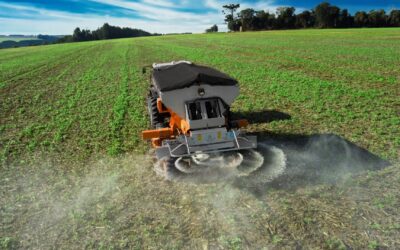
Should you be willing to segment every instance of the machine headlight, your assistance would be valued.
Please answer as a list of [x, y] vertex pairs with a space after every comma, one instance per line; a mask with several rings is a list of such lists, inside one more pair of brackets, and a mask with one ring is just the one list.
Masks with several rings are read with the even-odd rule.
[[205, 91], [204, 88], [199, 88], [198, 91], [198, 95], [200, 96], [204, 96], [205, 95]]

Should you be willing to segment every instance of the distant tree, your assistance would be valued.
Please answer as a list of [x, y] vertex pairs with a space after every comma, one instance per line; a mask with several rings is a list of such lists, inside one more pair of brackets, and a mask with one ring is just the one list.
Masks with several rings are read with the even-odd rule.
[[295, 8], [293, 7], [278, 7], [276, 12], [277, 14], [276, 23], [277, 21], [277, 27], [283, 29], [291, 29], [295, 27], [296, 18], [295, 15]]
[[241, 20], [237, 18], [233, 19], [235, 20], [229, 22], [228, 25], [228, 29], [231, 31], [239, 31], [241, 26], [242, 26]]
[[255, 15], [254, 20], [255, 18], [254, 24], [255, 22], [255, 27], [253, 27], [257, 30], [260, 30], [267, 29], [267, 22], [269, 14], [263, 10], [259, 11], [255, 11]]
[[37, 38], [45, 41], [51, 43], [56, 41], [60, 38], [57, 36], [45, 35], [39, 34], [37, 37]]
[[81, 32], [81, 38], [82, 40], [80, 41], [88, 41], [93, 40], [92, 37], [91, 31], [90, 30], [82, 29]]
[[371, 10], [368, 15], [368, 22], [370, 27], [382, 27], [386, 26], [387, 20], [388, 19], [384, 10], [382, 9], [380, 10]]
[[64, 43], [73, 42], [73, 39], [71, 35], [66, 35], [68, 36], [61, 37], [61, 38], [57, 40], [57, 43]]
[[316, 26], [320, 28], [333, 28], [338, 26], [338, 21], [340, 12], [340, 8], [339, 7], [330, 5], [328, 2], [324, 2], [316, 6], [315, 10], [316, 22]]
[[99, 29], [100, 39], [110, 39], [112, 36], [113, 35], [111, 30], [110, 25], [109, 26], [106, 22], [106, 24], [104, 24], [102, 28]]
[[367, 27], [368, 25], [368, 14], [364, 11], [359, 11], [358, 13], [357, 11], [354, 17], [354, 25], [357, 27]]
[[352, 27], [354, 24], [354, 19], [349, 13], [347, 9], [344, 9], [340, 11], [338, 22], [338, 27], [345, 28]]
[[239, 23], [235, 14], [238, 8], [240, 8], [240, 4], [226, 4], [228, 5], [223, 5], [223, 14], [225, 14], [225, 21], [228, 25], [228, 29], [231, 31], [238, 31], [240, 26], [240, 21]]
[[295, 27], [298, 28], [308, 28], [314, 26], [315, 20], [314, 22], [313, 17], [312, 12], [311, 12], [307, 10], [301, 13], [297, 15], [296, 14]]
[[400, 27], [400, 10], [392, 10], [388, 16], [384, 10], [372, 10], [368, 13], [364, 11], [358, 11], [353, 17], [347, 9], [342, 9], [327, 2], [322, 2], [311, 10], [306, 10], [299, 14], [295, 14], [295, 7], [277, 7], [276, 14], [271, 14], [263, 10], [256, 10], [251, 8], [243, 9], [236, 16], [236, 12], [240, 6], [239, 4], [229, 4], [223, 6], [223, 12], [225, 15], [225, 21], [228, 25], [228, 29], [232, 31], [238, 31], [241, 26], [244, 31], [251, 30], [264, 30], [281, 29], [304, 28], [316, 27], [317, 28], [338, 28], [361, 27]]
[[72, 40], [76, 42], [78, 41], [82, 41], [82, 35], [81, 31], [79, 27], [75, 28], [75, 29], [72, 36]]
[[400, 10], [395, 10], [395, 9], [391, 11], [389, 16], [388, 23], [391, 26], [396, 27], [400, 27]]
[[213, 32], [218, 32], [219, 29], [217, 25], [215, 23], [211, 28]]
[[240, 12], [239, 17], [241, 21], [243, 31], [256, 30], [256, 22], [255, 13], [254, 9], [248, 8], [241, 11]]
[[105, 23], [102, 27], [97, 29], [93, 31], [82, 29], [82, 30], [78, 27], [75, 29], [72, 36], [66, 36], [58, 40], [57, 42], [75, 42], [84, 41], [97, 40], [110, 39], [119, 38], [132, 37], [147, 36], [151, 36], [152, 34], [148, 32], [139, 29], [125, 28], [121, 28], [116, 26], [112, 26], [107, 23]]
[[324, 2], [316, 6], [315, 10], [316, 16], [316, 25], [321, 28], [323, 28], [328, 27], [330, 22], [329, 13], [330, 4], [328, 2]]
[[206, 29], [206, 33], [209, 33], [218, 32], [218, 26], [215, 24], [208, 29]]
[[260, 10], [262, 11], [256, 11], [255, 14], [255, 29], [258, 30], [269, 30], [274, 28], [275, 22], [275, 15], [264, 11], [265, 10]]
[[341, 11], [339, 7], [335, 6], [331, 6], [330, 11], [330, 16], [332, 24], [333, 25], [329, 26], [335, 28], [339, 26], [339, 22], [340, 12]]

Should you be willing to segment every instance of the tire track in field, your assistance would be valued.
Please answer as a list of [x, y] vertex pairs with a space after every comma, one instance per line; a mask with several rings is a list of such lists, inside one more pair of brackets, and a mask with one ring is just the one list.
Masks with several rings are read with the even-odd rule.
[[145, 48], [140, 46], [135, 42], [130, 44], [131, 48], [128, 59], [128, 72], [129, 76], [128, 103], [124, 127], [122, 128], [123, 148], [126, 151], [137, 151], [142, 152], [146, 151], [143, 141], [141, 138], [141, 131], [147, 127], [148, 123], [145, 100], [148, 89], [148, 76], [141, 73], [142, 66], [151, 64], [149, 60], [154, 56]]
[[[385, 87], [395, 89], [393, 85], [395, 79], [392, 75], [398, 69], [394, 66], [389, 69], [388, 65], [396, 65], [396, 63], [383, 62], [371, 65], [371, 61], [374, 61], [375, 55], [379, 55], [387, 60], [383, 55], [388, 52], [376, 47], [373, 51], [375, 53], [367, 56], [359, 51], [362, 48], [349, 46], [350, 47], [339, 47], [335, 50], [329, 49], [332, 46], [338, 46], [334, 43], [330, 44], [319, 44], [313, 47], [297, 41], [293, 41], [301, 46], [293, 50], [289, 42], [283, 44], [281, 40], [277, 40], [272, 45], [272, 40], [277, 38], [271, 36], [267, 42], [261, 43], [254, 35], [244, 43], [236, 42], [234, 47], [232, 42], [220, 41], [212, 37], [206, 39], [190, 40], [190, 42], [172, 37], [168, 38], [169, 42], [173, 42], [176, 45], [184, 46], [193, 49], [201, 49], [206, 47], [209, 51], [210, 47], [215, 51], [223, 51], [228, 55], [237, 54], [244, 55], [252, 60], [259, 57], [259, 62], [263, 63], [270, 62], [268, 66], [289, 71], [300, 72], [311, 77], [315, 77], [327, 80], [340, 80], [347, 83], [350, 78], [360, 88], [365, 88], [365, 84], [371, 84], [371, 88], [375, 87], [376, 83], [385, 84]], [[365, 72], [365, 68], [369, 69], [372, 68], [378, 68], [380, 72], [385, 72], [383, 75], [372, 72]], [[240, 42], [241, 37], [236, 36], [235, 38]], [[258, 48], [257, 52], [253, 51], [256, 46]], [[328, 60], [325, 58], [331, 58], [335, 60]], [[358, 63], [353, 63], [355, 59]], [[337, 63], [332, 66], [332, 62]], [[345, 57], [351, 54], [349, 58]]]
[[[91, 47], [72, 48], [64, 53], [57, 54], [57, 51], [53, 54], [57, 56], [52, 58], [51, 59], [47, 58], [44, 63], [39, 64], [34, 62], [29, 66], [14, 74], [10, 76], [4, 76], [4, 80], [2, 82], [2, 88], [9, 86], [9, 88], [15, 90], [15, 88], [24, 83], [23, 79], [39, 79], [35, 82], [40, 82], [42, 75], [46, 75], [49, 73], [53, 73], [54, 69], [58, 69], [58, 68], [63, 66], [73, 58], [80, 55], [83, 51], [83, 53], [96, 47], [98, 47], [94, 45], [90, 46]], [[20, 57], [26, 58], [26, 56], [22, 56]]]
[[[68, 44], [59, 44], [40, 46], [23, 47], [6, 49], [2, 49], [0, 52], [1, 57], [0, 58], [0, 64], [4, 62], [9, 62], [14, 59], [18, 59], [18, 57], [29, 57], [36, 54], [41, 54], [44, 52], [60, 52], [60, 53], [67, 52], [75, 47], [80, 46], [82, 46], [82, 43], [76, 44], [70, 43]], [[65, 48], [61, 51], [60, 50], [61, 46]]]
[[[79, 63], [79, 67], [74, 63], [70, 63], [71, 69], [75, 69], [73, 72], [73, 78], [67, 78], [57, 86], [58, 92], [62, 93], [65, 97], [52, 101], [46, 100], [49, 113], [45, 112], [39, 113], [46, 118], [38, 121], [38, 123], [34, 124], [33, 128], [35, 135], [33, 142], [41, 142], [41, 145], [52, 148], [58, 148], [59, 144], [63, 141], [66, 134], [70, 126], [77, 118], [77, 113], [72, 110], [76, 105], [76, 104], [82, 96], [82, 91], [87, 85], [85, 83], [96, 75], [91, 72], [92, 68], [97, 69], [99, 67], [93, 66], [93, 57], [99, 57], [103, 50], [107, 50], [108, 44], [100, 46], [98, 46], [92, 50], [88, 50], [81, 56], [85, 59], [83, 62], [79, 60], [74, 61]], [[22, 142], [22, 146], [28, 146], [34, 149], [36, 145], [27, 145], [27, 142]], [[57, 77], [61, 77], [64, 75], [62, 74]]]
[[130, 85], [128, 71], [127, 71], [129, 63], [127, 57], [130, 53], [124, 43], [109, 41], [106, 48], [99, 49], [102, 53], [90, 55], [97, 61], [104, 61], [104, 63], [91, 65], [90, 69], [96, 68], [96, 72], [92, 78], [85, 81], [85, 87], [82, 91], [81, 96], [71, 109], [68, 118], [73, 119], [65, 133], [60, 143], [55, 143], [58, 149], [62, 142], [62, 147], [68, 157], [77, 157], [82, 158], [89, 157], [95, 152], [108, 152], [112, 154], [112, 143], [115, 143], [116, 153], [124, 151], [122, 130], [125, 125], [126, 119], [127, 104], [125, 100], [128, 96], [128, 90], [126, 90], [126, 84]]
[[[24, 96], [24, 101], [30, 105], [32, 100], [38, 99], [36, 96], [38, 91], [46, 92], [50, 95], [54, 95], [60, 89], [60, 85], [63, 85], [62, 79], [66, 74], [70, 70], [75, 67], [72, 61], [80, 61], [85, 56], [89, 55], [95, 48], [94, 46], [84, 51], [79, 51], [79, 53], [72, 53], [59, 62], [54, 64], [50, 67], [51, 64], [46, 65], [45, 70], [39, 71], [44, 68], [40, 66], [38, 70], [34, 70], [28, 75], [23, 75], [15, 84], [7, 86], [0, 90], [0, 94], [1, 98], [4, 102], [5, 113], [16, 112], [17, 105], [11, 105], [12, 110], [7, 110], [6, 102], [13, 99], [17, 99], [17, 97]], [[38, 74], [29, 75], [32, 73], [36, 73]], [[20, 105], [24, 105], [24, 103], [19, 103]], [[44, 97], [47, 99], [48, 95]]]
[[127, 47], [124, 53], [123, 58], [123, 65], [120, 70], [121, 79], [120, 80], [119, 93], [116, 99], [112, 109], [112, 117], [109, 125], [110, 127], [110, 131], [111, 143], [108, 147], [107, 150], [110, 155], [115, 155], [119, 154], [122, 150], [123, 142], [122, 133], [122, 129], [124, 125], [125, 116], [127, 112], [128, 99], [129, 79], [129, 68], [128, 56], [130, 52], [131, 47]]
[[149, 59], [152, 58], [156, 61], [151, 53], [146, 53], [148, 50], [131, 41], [126, 41], [126, 50], [123, 54], [123, 66], [120, 71], [121, 76], [118, 96], [116, 98], [112, 109], [113, 113], [110, 122], [110, 143], [107, 149], [108, 153], [112, 155], [128, 151], [136, 151], [143, 152], [145, 147], [141, 139], [141, 132], [147, 125], [147, 114], [145, 110], [145, 98], [148, 85], [148, 80], [140, 74], [141, 66], [150, 64]]
[[[12, 56], [12, 60], [0, 61], [0, 68], [2, 68], [2, 75], [0, 75], [0, 78], [5, 81], [11, 80], [20, 76], [26, 75], [30, 72], [35, 70], [36, 68], [48, 65], [51, 66], [53, 64], [48, 62], [57, 62], [61, 61], [66, 57], [73, 56], [78, 50], [82, 52], [91, 47], [95, 47], [95, 44], [91, 43], [85, 44], [83, 43], [76, 44], [56, 45], [49, 47], [45, 46], [40, 48], [38, 47], [32, 48], [19, 48], [15, 50], [20, 50], [24, 49], [24, 53], [17, 53], [17, 56]], [[9, 70], [6, 72], [7, 68]]]
[[[172, 37], [168, 37], [168, 41], [173, 43], [176, 48], [182, 47], [196, 51], [207, 49], [206, 53], [213, 52], [214, 56], [209, 58], [217, 59], [221, 57], [215, 56], [216, 52], [226, 57], [230, 57], [235, 56], [231, 59], [236, 61], [238, 53], [242, 57], [248, 58], [247, 62], [253, 62], [264, 65], [267, 68], [283, 71], [290, 71], [296, 73], [300, 73], [311, 78], [316, 78], [327, 81], [339, 82], [343, 85], [347, 85], [349, 79], [353, 82], [352, 87], [359, 90], [365, 89], [366, 86], [376, 89], [382, 89], [382, 86], [397, 91], [393, 74], [398, 69], [395, 67], [380, 67], [380, 72], [384, 71], [386, 73], [376, 73], [370, 70], [365, 71], [375, 66], [371, 65], [372, 59], [359, 58], [361, 55], [354, 55], [341, 61], [343, 55], [347, 55], [351, 52], [348, 48], [340, 49], [340, 55], [338, 49], [334, 50], [326, 50], [321, 53], [322, 48], [315, 48], [308, 46], [299, 48], [294, 50], [290, 45], [283, 46], [282, 41], [276, 41], [280, 45], [263, 43], [256, 40], [246, 40], [246, 43], [237, 42], [234, 47], [232, 42], [219, 42], [217, 45], [212, 39], [210, 44], [209, 40], [192, 40], [189, 42]], [[258, 46], [258, 51], [254, 51], [254, 46]], [[387, 63], [387, 65], [396, 65], [396, 63]], [[324, 58], [331, 58], [335, 60], [328, 60]], [[337, 63], [332, 66], [332, 62]], [[373, 51], [377, 54], [380, 52]], [[357, 59], [357, 63], [353, 62]]]
[[[5, 145], [3, 150], [0, 154], [0, 158], [5, 159], [12, 155], [17, 155], [21, 152], [23, 152], [25, 148], [31, 151], [38, 146], [46, 147], [51, 146], [51, 139], [54, 128], [54, 121], [62, 107], [61, 97], [65, 93], [64, 89], [72, 83], [89, 64], [84, 62], [82, 67], [77, 68], [73, 62], [78, 62], [84, 60], [91, 61], [89, 55], [94, 51], [95, 47], [93, 46], [80, 53], [76, 53], [74, 57], [69, 57], [65, 68], [57, 68], [53, 75], [45, 79], [36, 80], [37, 86], [35, 87], [31, 86], [24, 91], [15, 91], [11, 95], [0, 99], [5, 102], [1, 106], [5, 107], [9, 106], [9, 111], [2, 113], [1, 121], [4, 121], [4, 130], [1, 137], [1, 144]], [[23, 114], [17, 111], [23, 109]]]
[[[54, 103], [62, 90], [62, 88], [66, 83], [63, 81], [67, 81], [66, 77], [71, 77], [71, 74], [65, 75], [69, 72], [73, 74], [77, 74], [78, 70], [72, 71], [71, 69], [75, 68], [74, 62], [78, 62], [91, 53], [94, 48], [93, 46], [85, 51], [79, 51], [79, 53], [71, 54], [59, 62], [52, 65], [49, 63], [45, 70], [41, 72], [41, 68], [35, 72], [35, 74], [29, 76], [25, 75], [18, 80], [15, 84], [11, 84], [0, 90], [0, 103], [4, 110], [5, 119], [11, 113], [17, 113], [19, 108], [23, 108], [24, 110], [23, 114], [24, 120], [35, 119], [38, 110], [32, 108], [37, 104], [39, 105], [38, 109], [42, 108], [41, 102], [46, 101], [45, 105], [54, 99]], [[33, 110], [30, 115], [29, 112], [30, 110]]]
[[76, 82], [69, 84], [65, 90], [65, 97], [60, 103], [60, 108], [57, 117], [53, 120], [56, 127], [56, 131], [53, 138], [53, 143], [58, 144], [67, 139], [66, 135], [73, 122], [77, 120], [78, 114], [73, 112], [73, 111], [77, 104], [88, 87], [89, 83], [94, 81], [102, 68], [102, 66], [106, 64], [107, 59], [103, 54], [106, 49], [111, 44], [106, 44], [100, 47], [97, 47], [94, 54], [91, 54], [91, 58], [95, 58], [98, 60], [91, 60], [90, 63]]

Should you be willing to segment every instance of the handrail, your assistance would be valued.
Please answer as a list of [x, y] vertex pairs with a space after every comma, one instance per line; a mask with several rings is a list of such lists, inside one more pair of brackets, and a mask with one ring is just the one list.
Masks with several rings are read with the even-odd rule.
[[237, 147], [239, 150], [240, 146], [236, 135], [235, 130], [231, 130], [233, 133], [235, 139], [236, 145], [237, 143]]
[[187, 138], [187, 137], [188, 136], [184, 135], [187, 149], [188, 154], [190, 154], [190, 150], [189, 145]]

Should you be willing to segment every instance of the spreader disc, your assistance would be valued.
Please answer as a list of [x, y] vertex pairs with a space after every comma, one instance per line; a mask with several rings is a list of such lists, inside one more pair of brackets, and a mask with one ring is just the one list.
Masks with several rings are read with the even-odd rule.
[[242, 163], [243, 159], [242, 155], [237, 152], [232, 153], [219, 154], [208, 154], [200, 153], [202, 154], [195, 155], [188, 157], [183, 157], [179, 158], [175, 163], [175, 167], [180, 171], [187, 174], [190, 174], [216, 171], [226, 169], [235, 169]]
[[263, 165], [264, 161], [264, 157], [258, 152], [254, 150], [247, 150], [243, 152], [242, 151], [244, 160], [243, 160], [241, 165], [239, 166], [238, 167], [238, 175], [239, 177], [246, 176], [257, 170]]
[[257, 153], [263, 156], [264, 162], [263, 160], [262, 166], [255, 170], [250, 173], [241, 180], [242, 184], [248, 185], [255, 186], [262, 183], [268, 183], [282, 175], [286, 169], [287, 161], [286, 156], [283, 151], [279, 148], [272, 146], [264, 144], [259, 144]]

